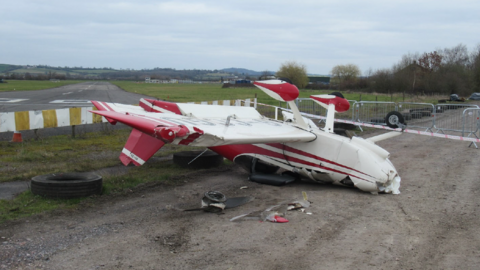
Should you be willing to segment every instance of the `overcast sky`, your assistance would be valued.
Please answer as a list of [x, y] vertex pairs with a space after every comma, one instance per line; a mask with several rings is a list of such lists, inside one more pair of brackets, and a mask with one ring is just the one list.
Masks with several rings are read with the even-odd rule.
[[0, 63], [61, 66], [103, 67], [140, 69], [156, 67], [182, 69], [219, 69], [233, 67], [262, 71], [267, 70], [276, 71], [285, 61], [295, 61], [306, 66], [309, 73], [327, 75], [336, 64], [357, 64], [363, 72], [372, 69], [389, 68], [400, 60], [404, 54], [429, 52], [439, 48], [450, 48], [462, 43], [472, 52], [480, 43], [480, 0], [440, 1], [424, 0], [356, 1], [352, 0], [272, 1], [217, 1], [199, 0], [195, 1], [101, 0], [12, 0], [2, 2], [0, 9]]

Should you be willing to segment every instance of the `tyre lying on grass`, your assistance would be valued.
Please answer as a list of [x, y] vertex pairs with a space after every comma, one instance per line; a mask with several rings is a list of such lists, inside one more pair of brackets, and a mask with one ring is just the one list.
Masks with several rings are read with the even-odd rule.
[[203, 151], [184, 151], [173, 154], [173, 160], [174, 164], [178, 165], [185, 168], [198, 169], [211, 168], [220, 166], [223, 163], [224, 157], [212, 151], [208, 150], [202, 154]]
[[36, 176], [31, 179], [31, 190], [33, 194], [51, 198], [58, 198], [67, 199], [83, 197], [102, 193], [102, 178], [100, 175], [93, 173], [57, 173], [55, 174], [51, 174]]

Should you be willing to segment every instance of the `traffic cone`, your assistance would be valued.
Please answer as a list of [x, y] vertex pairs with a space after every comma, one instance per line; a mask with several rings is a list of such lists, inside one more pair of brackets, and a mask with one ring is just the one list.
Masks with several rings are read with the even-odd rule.
[[21, 133], [17, 131], [14, 131], [13, 137], [11, 142], [23, 142]]

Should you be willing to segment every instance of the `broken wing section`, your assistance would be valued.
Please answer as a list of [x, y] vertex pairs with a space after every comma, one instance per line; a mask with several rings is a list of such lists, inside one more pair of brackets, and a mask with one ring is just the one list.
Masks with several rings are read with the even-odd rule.
[[119, 122], [134, 128], [120, 157], [124, 164], [142, 165], [157, 151], [166, 143], [181, 145], [200, 146], [207, 147], [237, 144], [277, 143], [300, 142], [309, 142], [314, 140], [318, 137], [313, 133], [290, 124], [266, 119], [250, 108], [227, 108], [227, 110], [217, 107], [178, 106], [183, 115], [173, 113], [143, 112], [120, 112], [110, 106], [111, 110], [90, 111], [108, 119], [113, 124]]
[[128, 113], [121, 113], [113, 111], [92, 111], [92, 113], [101, 115], [108, 119], [113, 124], [120, 122], [132, 127], [133, 129], [120, 156], [121, 162], [125, 165], [132, 163], [137, 166], [142, 165], [156, 153], [166, 143], [172, 143], [176, 138], [181, 138], [180, 143], [187, 144], [192, 140], [204, 133], [201, 130], [193, 128], [189, 130], [187, 127], [158, 119], [152, 119], [144, 118], [134, 114]]
[[139, 104], [144, 110], [148, 112], [169, 113], [178, 114], [182, 114], [177, 104], [175, 103], [157, 100], [142, 98], [140, 100], [140, 104]]

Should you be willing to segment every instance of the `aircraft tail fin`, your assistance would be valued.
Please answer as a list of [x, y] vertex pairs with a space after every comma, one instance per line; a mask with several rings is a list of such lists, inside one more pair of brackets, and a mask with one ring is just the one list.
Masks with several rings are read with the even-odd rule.
[[310, 96], [311, 99], [323, 107], [327, 109], [327, 116], [325, 128], [325, 131], [329, 133], [333, 133], [334, 129], [334, 122], [335, 112], [343, 112], [348, 111], [350, 107], [350, 103], [344, 98], [342, 94], [336, 92], [329, 95], [314, 95]]

